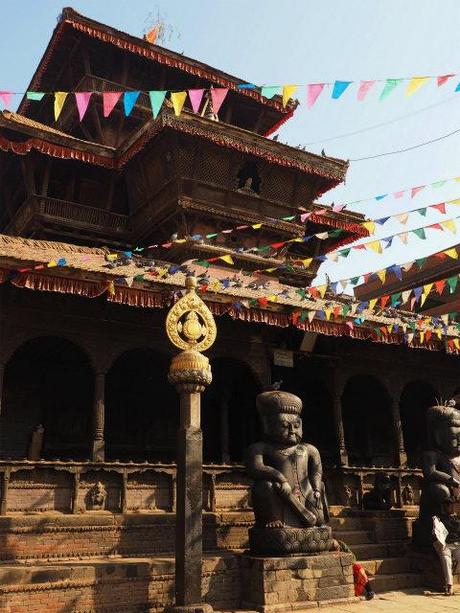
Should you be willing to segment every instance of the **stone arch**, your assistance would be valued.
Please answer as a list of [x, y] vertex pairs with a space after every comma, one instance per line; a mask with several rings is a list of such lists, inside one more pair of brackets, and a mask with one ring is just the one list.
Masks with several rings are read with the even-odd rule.
[[175, 461], [176, 437], [179, 421], [179, 397], [173, 386], [168, 383], [167, 377], [170, 359], [166, 354], [160, 353], [150, 348], [138, 348], [124, 351], [112, 364], [106, 375], [105, 417], [106, 460], [165, 461]]
[[350, 465], [371, 466], [390, 466], [395, 465], [396, 455], [395, 432], [391, 407], [391, 398], [385, 386], [377, 377], [367, 374], [356, 374], [348, 379], [344, 387], [341, 400], [342, 404], [342, 416], [344, 428], [345, 440]]
[[0, 418], [0, 452], [2, 457], [19, 458], [27, 457], [32, 434], [37, 425], [42, 424], [44, 428], [43, 443], [34, 455], [47, 459], [88, 459], [91, 424], [94, 376], [90, 359], [86, 351], [76, 344], [66, 338], [55, 336], [41, 336], [27, 340], [12, 353], [5, 367], [2, 404], [2, 414]]
[[256, 414], [255, 401], [257, 395], [261, 390], [259, 379], [250, 366], [242, 360], [228, 357], [216, 357], [210, 361], [214, 380], [202, 395], [202, 419], [204, 462], [210, 461], [226, 463], [242, 461], [245, 449], [248, 445], [255, 441], [259, 434]]
[[429, 407], [435, 404], [436, 400], [439, 396], [437, 391], [431, 383], [421, 380], [414, 380], [406, 384], [402, 392], [399, 403], [401, 423], [408, 466], [413, 467], [421, 467], [422, 451], [427, 448], [427, 439], [426, 412]]

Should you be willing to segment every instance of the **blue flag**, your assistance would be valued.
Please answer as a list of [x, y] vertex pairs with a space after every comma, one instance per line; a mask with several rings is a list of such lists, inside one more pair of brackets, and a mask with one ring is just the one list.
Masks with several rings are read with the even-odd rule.
[[352, 82], [350, 81], [335, 81], [332, 94], [332, 99], [338, 99], [345, 91]]
[[129, 116], [136, 103], [137, 100], [140, 94], [140, 91], [128, 91], [124, 93], [123, 100], [124, 106], [125, 116]]

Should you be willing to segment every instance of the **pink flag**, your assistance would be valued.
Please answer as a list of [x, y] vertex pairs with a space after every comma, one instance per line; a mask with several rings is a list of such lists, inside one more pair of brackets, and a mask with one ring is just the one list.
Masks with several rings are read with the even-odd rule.
[[438, 87], [442, 85], [449, 79], [454, 76], [456, 75], [454, 74], [446, 74], [448, 75], [438, 76], [437, 79], [437, 83]]
[[90, 92], [76, 92], [75, 94], [76, 102], [80, 119], [82, 121], [87, 110], [88, 106], [92, 93]]
[[198, 113], [203, 96], [204, 92], [204, 89], [191, 89], [189, 90], [188, 91], [189, 97], [193, 111], [196, 113]]
[[358, 90], [357, 97], [358, 101], [363, 101], [369, 91], [375, 83], [375, 79], [370, 81], [362, 81]]
[[104, 117], [108, 117], [122, 95], [122, 92], [103, 92], [103, 113]]
[[337, 213], [342, 211], [347, 205], [346, 203], [341, 203], [343, 204], [338, 203], [340, 204], [333, 204], [332, 207], [332, 211]]
[[402, 191], [398, 191], [393, 193], [394, 198], [397, 199], [401, 198], [404, 194], [405, 189], [404, 191], [403, 189]]
[[417, 194], [418, 193], [422, 190], [423, 190], [425, 186], [420, 186], [416, 187], [413, 187], [411, 190], [411, 198], [414, 198]]
[[13, 96], [13, 93], [8, 91], [0, 91], [0, 98], [6, 107], [9, 107], [11, 104]]
[[318, 84], [309, 84], [307, 87], [307, 105], [310, 109], [315, 103], [317, 99], [321, 93], [324, 87], [325, 83], [320, 83]]
[[220, 109], [223, 102], [228, 92], [228, 88], [213, 88], [210, 90], [211, 94], [213, 111], [216, 115]]
[[437, 209], [440, 213], [445, 214], [446, 214], [446, 204], [445, 202], [441, 202], [441, 203], [430, 205], [430, 209], [431, 208]]

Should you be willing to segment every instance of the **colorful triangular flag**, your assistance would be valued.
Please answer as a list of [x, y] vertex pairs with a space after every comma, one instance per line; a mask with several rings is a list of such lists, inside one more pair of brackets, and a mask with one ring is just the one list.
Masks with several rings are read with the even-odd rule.
[[122, 92], [102, 92], [103, 102], [103, 115], [106, 119], [110, 115], [115, 106], [122, 95]]
[[55, 120], [57, 121], [61, 113], [63, 106], [68, 94], [68, 92], [55, 92], [54, 95], [54, 112]]
[[337, 99], [341, 97], [345, 91], [352, 82], [350, 81], [335, 81], [333, 89], [331, 98], [333, 99]]
[[149, 96], [151, 107], [153, 118], [156, 119], [162, 107], [167, 91], [165, 90], [153, 90], [149, 92]]
[[92, 93], [90, 92], [76, 92], [75, 95], [76, 103], [79, 115], [80, 121], [82, 121], [87, 110], [90, 100]]
[[131, 113], [135, 105], [140, 94], [140, 91], [126, 91], [123, 95], [123, 100], [124, 110], [125, 116], [129, 116]]
[[410, 81], [406, 89], [405, 95], [408, 97], [412, 95], [421, 87], [426, 83], [429, 78], [430, 77], [413, 77]]
[[211, 88], [210, 93], [211, 93], [212, 107], [214, 113], [217, 115], [228, 93], [228, 88]]

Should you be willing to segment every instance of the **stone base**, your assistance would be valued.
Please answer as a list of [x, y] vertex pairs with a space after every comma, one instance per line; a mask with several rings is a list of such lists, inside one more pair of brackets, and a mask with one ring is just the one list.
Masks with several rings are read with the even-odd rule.
[[211, 605], [204, 603], [200, 603], [196, 604], [167, 606], [164, 610], [165, 613], [212, 613], [213, 609]]
[[292, 556], [279, 558], [257, 557], [246, 555], [241, 556], [243, 608], [268, 613], [316, 608], [328, 604], [344, 604], [360, 601], [354, 595], [354, 589], [352, 567], [353, 555], [337, 552], [331, 552], [313, 556]]
[[252, 555], [258, 556], [275, 555], [315, 554], [329, 551], [333, 548], [332, 529], [328, 526], [321, 527], [301, 528], [284, 527], [282, 528], [264, 528], [254, 527], [249, 530], [249, 534], [250, 550]]

